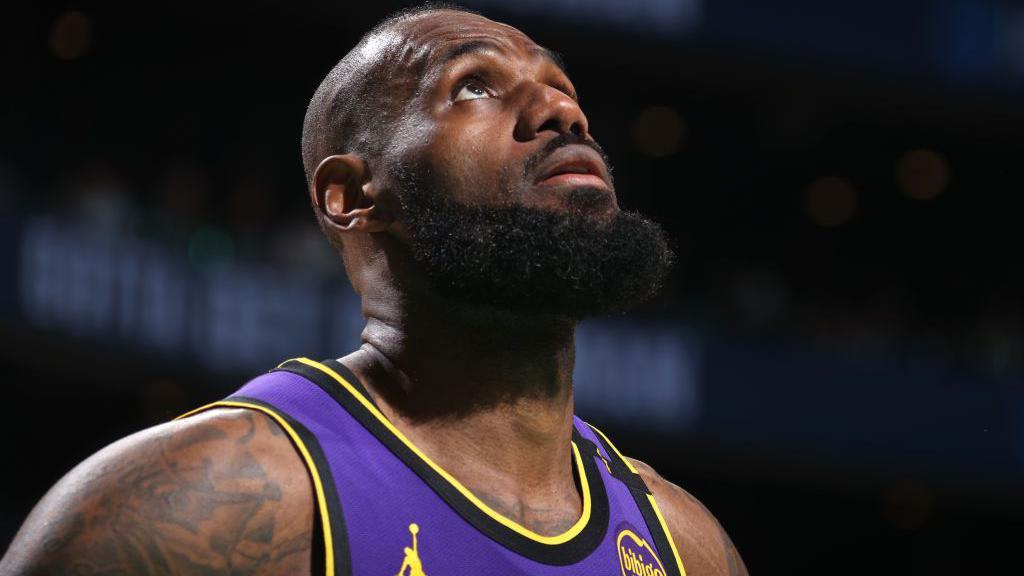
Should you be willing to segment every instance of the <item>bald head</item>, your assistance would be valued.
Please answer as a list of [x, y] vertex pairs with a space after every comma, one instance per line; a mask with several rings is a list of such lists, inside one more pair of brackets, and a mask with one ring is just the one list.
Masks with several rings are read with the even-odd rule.
[[302, 152], [306, 178], [310, 181], [319, 162], [331, 154], [353, 153], [368, 159], [379, 158], [387, 146], [391, 127], [402, 109], [402, 105], [416, 89], [417, 71], [414, 67], [422, 59], [425, 42], [412, 42], [413, 22], [449, 11], [472, 14], [476, 13], [454, 5], [430, 3], [419, 7], [402, 10], [384, 19], [362, 37], [358, 44], [330, 71], [314, 94], [307, 109], [303, 127]]

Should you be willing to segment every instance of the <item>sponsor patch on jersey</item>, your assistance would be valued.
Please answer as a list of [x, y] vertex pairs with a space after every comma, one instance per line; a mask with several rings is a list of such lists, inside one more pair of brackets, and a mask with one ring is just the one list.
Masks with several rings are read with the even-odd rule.
[[631, 529], [627, 527], [620, 527], [616, 540], [616, 544], [622, 576], [665, 576], [665, 570], [653, 547], [643, 538]]

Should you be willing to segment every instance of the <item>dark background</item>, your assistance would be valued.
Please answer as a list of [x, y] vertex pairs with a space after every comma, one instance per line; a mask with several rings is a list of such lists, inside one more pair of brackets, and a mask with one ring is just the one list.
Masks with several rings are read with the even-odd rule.
[[[1014, 551], [1024, 533], [1024, 338], [1019, 202], [1024, 176], [1020, 142], [1024, 132], [1024, 3], [987, 1], [724, 1], [550, 2], [482, 0], [469, 5], [515, 25], [564, 56], [593, 131], [613, 160], [621, 202], [662, 222], [676, 243], [680, 263], [660, 300], [604, 327], [612, 334], [682, 334], [692, 355], [685, 416], [666, 428], [613, 419], [604, 426], [624, 452], [639, 457], [702, 499], [725, 525], [754, 574], [983, 574], [1016, 572]], [[103, 309], [82, 282], [130, 276], [147, 262], [172, 262], [184, 289], [209, 307], [164, 311], [153, 326], [177, 326], [194, 336], [222, 299], [272, 300], [245, 278], [297, 278], [326, 301], [347, 291], [340, 267], [316, 228], [306, 196], [298, 145], [306, 103], [324, 75], [372, 24], [400, 5], [258, 1], [245, 3], [171, 3], [154, 6], [46, 3], [3, 9], [0, 134], [0, 365], [5, 403], [0, 542], [8, 542], [35, 501], [75, 463], [117, 438], [224, 395], [280, 360], [277, 349], [310, 356], [343, 355], [358, 331], [350, 318], [342, 337], [324, 339], [325, 321], [296, 320], [296, 339], [265, 354], [216, 330], [175, 345], [125, 329], [125, 288]], [[243, 276], [223, 292], [204, 292], [204, 279]], [[218, 345], [238, 353], [229, 362], [204, 353]], [[643, 362], [653, 370], [676, 357], [666, 353]], [[621, 384], [644, 398], [644, 377]]]

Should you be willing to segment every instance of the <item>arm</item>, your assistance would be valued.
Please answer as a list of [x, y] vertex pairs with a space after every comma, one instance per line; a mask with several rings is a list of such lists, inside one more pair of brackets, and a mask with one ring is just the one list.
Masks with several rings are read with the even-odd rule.
[[79, 465], [53, 487], [31, 513], [0, 563], [2, 575], [81, 574], [99, 575], [148, 574], [274, 574], [309, 572], [313, 499], [308, 473], [286, 435], [268, 418], [252, 411], [218, 409], [140, 432], [106, 448]]
[[693, 496], [678, 486], [666, 480], [645, 463], [629, 458], [630, 462], [637, 470], [651, 491], [664, 517], [670, 533], [683, 561], [687, 576], [748, 576], [748, 572], [736, 548], [723, 528], [710, 512]]

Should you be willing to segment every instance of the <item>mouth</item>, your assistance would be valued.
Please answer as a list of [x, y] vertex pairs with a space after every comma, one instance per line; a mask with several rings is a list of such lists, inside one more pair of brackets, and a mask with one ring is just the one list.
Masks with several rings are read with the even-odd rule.
[[606, 165], [600, 156], [591, 148], [581, 145], [570, 145], [558, 149], [549, 156], [538, 168], [535, 184], [540, 187], [593, 187], [611, 190], [610, 180]]

